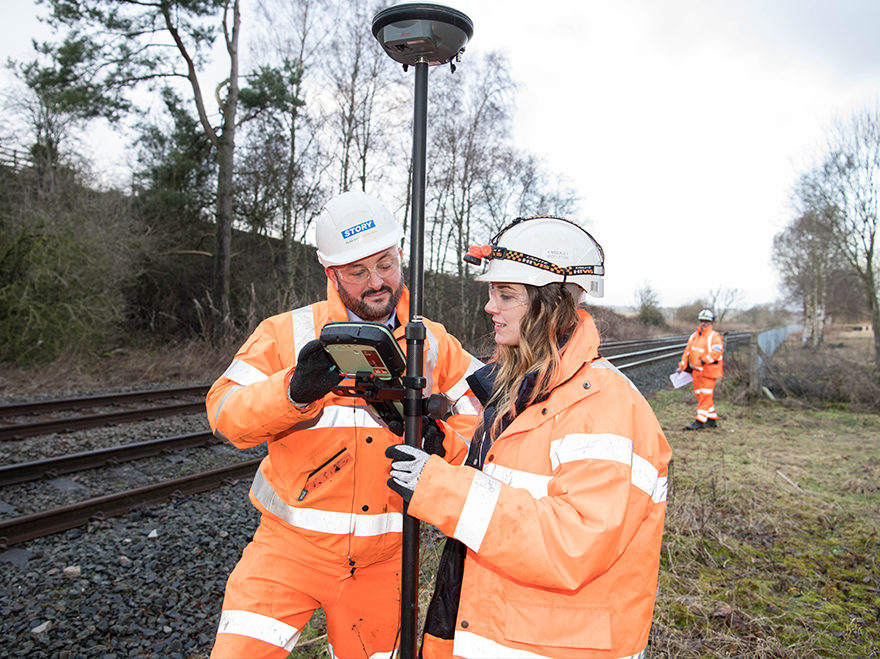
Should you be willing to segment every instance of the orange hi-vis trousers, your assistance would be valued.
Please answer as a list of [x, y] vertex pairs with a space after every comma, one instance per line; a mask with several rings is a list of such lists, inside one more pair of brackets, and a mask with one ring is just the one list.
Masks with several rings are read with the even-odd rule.
[[697, 399], [697, 410], [696, 419], [704, 424], [707, 419], [716, 419], [718, 418], [714, 405], [714, 390], [716, 382], [715, 378], [706, 377], [702, 372], [694, 370], [692, 374], [693, 378], [693, 389]]
[[211, 659], [285, 659], [295, 646], [303, 629], [317, 608], [323, 608], [326, 618], [330, 656], [339, 659], [387, 659], [394, 656], [399, 637], [400, 552], [390, 560], [351, 571], [345, 564], [328, 562], [303, 554], [283, 539], [285, 531], [279, 524], [264, 518], [227, 582], [221, 617]]

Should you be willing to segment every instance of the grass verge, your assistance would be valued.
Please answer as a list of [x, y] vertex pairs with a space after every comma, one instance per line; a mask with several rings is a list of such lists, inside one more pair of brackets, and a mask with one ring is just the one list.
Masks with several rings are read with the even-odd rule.
[[808, 410], [796, 404], [760, 402], [748, 406], [718, 405], [721, 428], [690, 433], [679, 429], [689, 420], [694, 409], [692, 393], [664, 390], [651, 402], [674, 450], [658, 597], [651, 639], [651, 657], [697, 658], [716, 657], [788, 658], [880, 656], [880, 577], [877, 558], [880, 521], [880, 419], [877, 415], [825, 410]]

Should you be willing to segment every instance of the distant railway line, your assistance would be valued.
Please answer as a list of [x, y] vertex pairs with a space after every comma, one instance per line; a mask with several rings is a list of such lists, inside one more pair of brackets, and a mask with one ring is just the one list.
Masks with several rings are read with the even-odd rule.
[[[69, 432], [106, 425], [204, 411], [204, 398], [209, 386], [187, 387], [0, 405], [0, 440], [9, 442], [35, 436]], [[0, 521], [0, 550], [17, 543], [84, 525], [91, 520], [100, 520], [125, 513], [133, 509], [216, 488], [241, 478], [251, 478], [262, 458], [243, 460], [239, 459], [229, 465], [115, 493]], [[209, 431], [204, 431], [59, 456], [28, 462], [0, 466], [0, 488], [26, 483], [37, 483], [82, 471], [118, 466], [122, 463], [220, 444]], [[679, 357], [686, 344], [688, 334], [646, 340], [614, 341], [603, 344], [599, 351], [621, 370], [635, 369]], [[725, 339], [730, 347], [748, 341], [749, 332], [728, 334]]]

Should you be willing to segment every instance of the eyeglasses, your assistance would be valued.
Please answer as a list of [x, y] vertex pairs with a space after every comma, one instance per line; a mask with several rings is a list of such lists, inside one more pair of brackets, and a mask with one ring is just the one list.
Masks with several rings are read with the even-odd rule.
[[369, 281], [373, 272], [384, 280], [391, 276], [399, 270], [400, 264], [400, 258], [396, 255], [387, 257], [382, 259], [371, 268], [364, 266], [355, 266], [345, 270], [335, 269], [338, 278], [345, 282], [355, 284], [363, 284]]
[[499, 289], [490, 283], [489, 288], [489, 297], [500, 310], [506, 310], [518, 306], [528, 304], [528, 294], [524, 292], [519, 294], [507, 286], [503, 286]]

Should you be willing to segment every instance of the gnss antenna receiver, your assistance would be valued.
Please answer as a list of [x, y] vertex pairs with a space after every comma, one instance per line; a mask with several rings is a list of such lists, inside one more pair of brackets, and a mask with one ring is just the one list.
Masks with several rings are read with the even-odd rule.
[[[392, 59], [403, 64], [405, 73], [411, 66], [415, 68], [410, 249], [410, 320], [406, 328], [406, 375], [402, 378], [406, 391], [404, 402], [406, 444], [419, 447], [421, 437], [421, 400], [426, 381], [423, 372], [423, 351], [426, 331], [423, 319], [424, 272], [423, 268], [424, 254], [428, 74], [429, 66], [450, 63], [451, 72], [455, 71], [454, 59], [458, 61], [473, 33], [473, 23], [464, 13], [443, 5], [417, 2], [394, 5], [378, 12], [372, 21], [372, 33]], [[415, 659], [417, 640], [419, 521], [405, 513], [408, 505], [404, 502], [403, 531], [403, 552], [401, 580], [401, 659]]]

